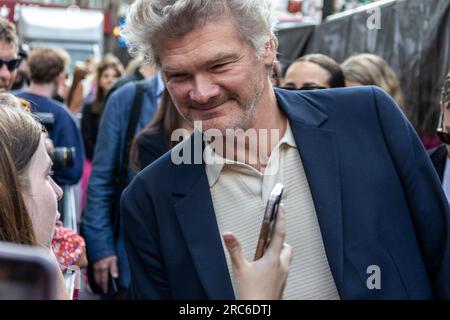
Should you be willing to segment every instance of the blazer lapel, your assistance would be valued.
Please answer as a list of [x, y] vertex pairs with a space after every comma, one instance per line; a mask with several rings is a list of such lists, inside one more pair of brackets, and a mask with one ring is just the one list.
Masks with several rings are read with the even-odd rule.
[[[178, 220], [198, 274], [200, 280], [207, 294], [209, 299], [220, 299], [224, 300], [235, 299], [230, 277], [217, 223], [209, 188], [205, 171], [203, 164], [182, 164], [175, 167], [173, 195], [177, 198], [175, 209]], [[201, 135], [194, 134], [190, 137], [196, 137], [201, 139]], [[193, 146], [193, 142], [189, 145]]]
[[339, 161], [334, 131], [321, 128], [319, 127], [327, 121], [327, 116], [312, 105], [298, 93], [293, 95], [276, 90], [279, 106], [284, 110], [288, 117], [293, 134], [295, 138], [310, 188], [328, 260], [338, 291], [343, 287], [343, 231], [340, 174], [339, 169]]

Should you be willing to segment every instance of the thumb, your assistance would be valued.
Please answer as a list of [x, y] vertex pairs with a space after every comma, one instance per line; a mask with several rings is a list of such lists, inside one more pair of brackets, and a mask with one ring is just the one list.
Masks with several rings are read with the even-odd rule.
[[231, 259], [234, 268], [240, 269], [243, 264], [244, 264], [245, 260], [244, 256], [243, 258], [241, 247], [239, 242], [235, 236], [230, 232], [226, 232], [223, 234], [223, 238]]
[[110, 263], [110, 273], [113, 278], [118, 278], [119, 276], [118, 268], [117, 263], [117, 259], [112, 259]]

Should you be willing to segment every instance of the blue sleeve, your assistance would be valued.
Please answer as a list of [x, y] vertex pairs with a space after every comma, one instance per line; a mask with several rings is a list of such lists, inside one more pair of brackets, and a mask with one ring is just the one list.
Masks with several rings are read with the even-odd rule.
[[109, 98], [105, 107], [100, 123], [94, 155], [91, 174], [88, 189], [88, 197], [83, 219], [83, 232], [86, 242], [90, 261], [94, 262], [106, 257], [116, 255], [115, 245], [112, 227], [110, 219], [110, 213], [116, 190], [118, 168], [120, 161], [122, 146], [125, 134], [127, 108], [130, 104], [135, 94], [128, 91], [123, 94], [124, 90], [118, 90]]
[[436, 297], [443, 299], [450, 299], [450, 217], [449, 204], [433, 166], [415, 130], [390, 97], [378, 88], [373, 87], [375, 104], [386, 143], [402, 183], [411, 214], [423, 260], [435, 293]]
[[67, 111], [64, 110], [58, 113], [58, 117], [55, 121], [52, 140], [55, 147], [74, 147], [75, 151], [74, 166], [62, 169], [55, 169], [55, 181], [60, 185], [73, 185], [78, 183], [82, 175], [84, 160], [84, 148], [80, 131], [77, 126], [75, 121]]

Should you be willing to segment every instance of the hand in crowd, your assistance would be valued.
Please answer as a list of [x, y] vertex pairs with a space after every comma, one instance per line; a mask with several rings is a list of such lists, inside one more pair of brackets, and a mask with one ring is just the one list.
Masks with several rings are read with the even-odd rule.
[[105, 294], [107, 294], [109, 285], [109, 277], [118, 278], [119, 276], [117, 261], [117, 256], [110, 256], [97, 261], [93, 265], [94, 273], [94, 277], [96, 282], [102, 289]]
[[88, 261], [87, 257], [86, 250], [87, 249], [83, 248], [83, 251], [81, 255], [73, 264], [81, 268], [86, 268], [88, 265]]
[[273, 300], [282, 298], [284, 288], [288, 275], [289, 269], [293, 256], [292, 247], [284, 242], [285, 238], [285, 220], [284, 209], [280, 205], [277, 221], [275, 227], [274, 234], [268, 248], [261, 259], [250, 262], [246, 260], [242, 253], [240, 244], [236, 237], [231, 233], [224, 233], [223, 237], [231, 258], [236, 288], [236, 298], [243, 300]]

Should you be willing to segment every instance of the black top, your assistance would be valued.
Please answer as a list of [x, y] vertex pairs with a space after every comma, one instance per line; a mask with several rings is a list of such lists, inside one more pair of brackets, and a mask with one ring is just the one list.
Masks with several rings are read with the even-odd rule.
[[138, 157], [139, 161], [141, 170], [156, 160], [168, 151], [169, 149], [166, 145], [164, 139], [163, 131], [160, 129], [156, 129], [151, 131], [146, 132], [139, 136], [138, 141], [137, 139]]
[[92, 113], [92, 104], [88, 104], [83, 108], [81, 124], [81, 129], [85, 150], [86, 158], [91, 161], [92, 161], [96, 143], [99, 126], [101, 114]]

